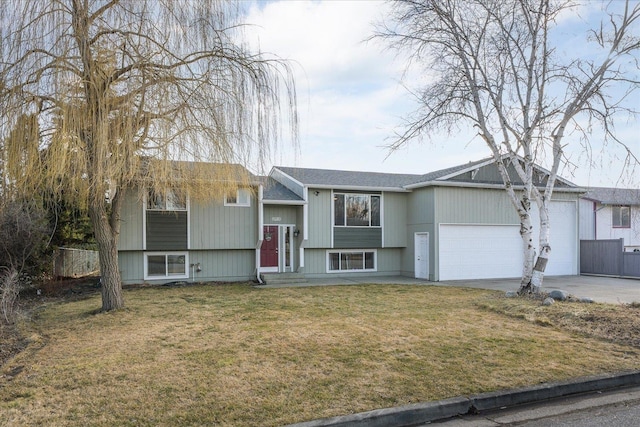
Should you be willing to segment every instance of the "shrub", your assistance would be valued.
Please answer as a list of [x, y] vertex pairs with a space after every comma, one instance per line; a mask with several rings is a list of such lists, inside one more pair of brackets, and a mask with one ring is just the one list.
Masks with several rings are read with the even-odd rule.
[[19, 274], [15, 268], [3, 268], [0, 272], [0, 315], [3, 323], [12, 324], [16, 321], [16, 304], [20, 288]]

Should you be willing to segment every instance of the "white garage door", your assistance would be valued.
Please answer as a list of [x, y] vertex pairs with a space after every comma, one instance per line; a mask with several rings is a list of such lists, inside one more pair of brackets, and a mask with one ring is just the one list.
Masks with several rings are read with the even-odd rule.
[[[519, 225], [483, 225], [441, 224], [439, 228], [439, 280], [454, 280], [520, 277], [522, 272], [523, 256]], [[551, 258], [544, 274], [549, 275], [577, 275], [577, 253], [576, 202], [554, 201], [550, 204], [551, 236]], [[538, 224], [538, 213], [536, 207], [531, 215], [534, 226]], [[537, 226], [534, 235], [534, 241], [537, 247], [538, 235]]]
[[[550, 242], [551, 250], [550, 260], [545, 270], [545, 275], [574, 275], [578, 274], [577, 260], [577, 252], [578, 244], [576, 220], [577, 222], [577, 203], [572, 201], [552, 201], [549, 208], [549, 212], [551, 224]], [[539, 221], [538, 210], [534, 209], [532, 212], [532, 218], [533, 224], [537, 225]], [[534, 237], [535, 245], [537, 249], [539, 239], [537, 231]]]
[[439, 229], [440, 233], [439, 271], [440, 280], [452, 280], [517, 277], [521, 276], [523, 255], [522, 250], [522, 241], [519, 234], [519, 226], [507, 225], [446, 225], [442, 224]]

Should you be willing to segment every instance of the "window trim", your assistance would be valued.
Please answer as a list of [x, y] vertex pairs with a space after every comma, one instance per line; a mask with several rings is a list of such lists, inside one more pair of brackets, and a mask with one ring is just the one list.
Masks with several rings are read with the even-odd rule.
[[[234, 203], [228, 202], [228, 194], [225, 194], [223, 200], [224, 206], [235, 207], [251, 207], [251, 191], [247, 188], [238, 188], [236, 191], [236, 202]], [[241, 197], [240, 198], [241, 191], [246, 191], [246, 203], [240, 203]]]
[[166, 202], [168, 198], [167, 195], [169, 193], [176, 193], [173, 189], [167, 188], [169, 189], [164, 190], [163, 198], [164, 206], [163, 208], [150, 208], [149, 205], [150, 197], [153, 190], [149, 189], [145, 192], [145, 196], [144, 205], [145, 211], [155, 211], [166, 212], [181, 211], [181, 212], [189, 210], [189, 198], [185, 193], [184, 198], [184, 203], [185, 203], [183, 208], [175, 208], [167, 209]]
[[[331, 201], [332, 223], [332, 227], [343, 227], [366, 228], [382, 228], [383, 220], [383, 199], [382, 194], [374, 193], [363, 193], [343, 191], [333, 191]], [[348, 225], [347, 206], [346, 200], [348, 196], [366, 196], [367, 198], [369, 212], [368, 219], [369, 225]], [[344, 219], [344, 224], [340, 225], [336, 224], [335, 206], [336, 202], [336, 195], [342, 195], [344, 198], [344, 207], [343, 205], [344, 213], [343, 217]], [[378, 197], [379, 201], [378, 206], [379, 214], [378, 219], [379, 225], [372, 225], [372, 197]]]
[[[621, 229], [626, 229], [631, 228], [631, 205], [617, 205], [612, 207], [612, 228]], [[628, 224], [623, 224], [622, 217], [623, 217], [622, 212], [623, 209], [627, 209], [628, 213]], [[616, 225], [615, 223], [617, 218], [619, 225]], [[618, 214], [616, 217], [616, 208], [618, 210]]]
[[[162, 251], [158, 252], [144, 252], [144, 280], [156, 280], [179, 279], [189, 279], [189, 253], [186, 251]], [[184, 274], [169, 274], [167, 271], [167, 257], [172, 255], [185, 256], [185, 270]], [[148, 268], [148, 260], [149, 256], [165, 256], [165, 275], [149, 275]]]
[[[377, 249], [331, 249], [326, 251], [326, 272], [330, 274], [339, 273], [360, 273], [377, 272], [378, 262]], [[353, 253], [361, 253], [363, 256], [363, 269], [343, 269], [331, 270], [331, 263], [330, 259], [331, 255], [336, 253], [339, 255], [339, 259], [342, 260], [342, 254]], [[366, 253], [373, 253], [374, 268], [367, 269], [364, 263], [366, 258]]]

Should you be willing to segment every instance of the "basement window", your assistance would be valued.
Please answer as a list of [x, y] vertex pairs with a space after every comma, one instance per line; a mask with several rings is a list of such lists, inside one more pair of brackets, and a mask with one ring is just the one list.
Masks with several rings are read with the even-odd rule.
[[185, 252], [168, 252], [166, 253], [146, 253], [145, 258], [144, 275], [146, 280], [175, 279], [183, 279], [188, 278], [188, 272], [187, 268], [188, 262], [188, 254]]
[[347, 251], [327, 251], [327, 272], [368, 272], [377, 271], [376, 256], [377, 254], [375, 250], [351, 250]]

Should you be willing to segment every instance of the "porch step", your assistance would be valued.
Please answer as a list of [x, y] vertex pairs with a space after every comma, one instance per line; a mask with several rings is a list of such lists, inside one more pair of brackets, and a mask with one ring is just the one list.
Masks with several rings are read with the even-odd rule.
[[307, 283], [305, 276], [300, 273], [289, 272], [285, 273], [264, 273], [260, 275], [265, 285], [291, 284], [302, 284]]

